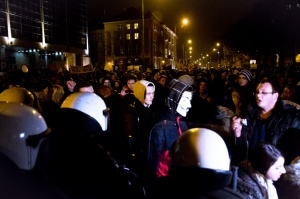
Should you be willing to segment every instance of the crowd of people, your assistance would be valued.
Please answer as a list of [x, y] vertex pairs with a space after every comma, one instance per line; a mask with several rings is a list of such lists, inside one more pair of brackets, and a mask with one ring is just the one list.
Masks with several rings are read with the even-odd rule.
[[[98, 71], [85, 74], [70, 74], [67, 70], [53, 71], [42, 71], [36, 74], [28, 73], [7, 74], [0, 79], [0, 153], [4, 163], [0, 168], [0, 172], [3, 182], [13, 178], [18, 180], [11, 182], [11, 186], [20, 189], [18, 193], [7, 192], [2, 194], [7, 188], [0, 188], [1, 195], [9, 198], [24, 194], [31, 198], [41, 198], [41, 193], [49, 193], [48, 198], [120, 198], [126, 196], [133, 198], [161, 198], [169, 196], [184, 198], [245, 198], [274, 199], [297, 198], [300, 192], [300, 185], [297, 175], [299, 168], [300, 117], [299, 113], [300, 105], [299, 78], [292, 74], [263, 70], [250, 70], [245, 68], [236, 70], [179, 70], [128, 71], [124, 72]], [[285, 183], [290, 185], [288, 191]], [[7, 166], [11, 172], [7, 174]]]

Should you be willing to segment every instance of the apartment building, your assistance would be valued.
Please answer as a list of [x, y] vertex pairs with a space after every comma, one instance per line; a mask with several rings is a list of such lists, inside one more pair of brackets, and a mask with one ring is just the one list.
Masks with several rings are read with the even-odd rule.
[[96, 29], [89, 32], [90, 45], [91, 49], [97, 50], [91, 54], [91, 58], [95, 67], [108, 70], [119, 70], [124, 71], [134, 69], [138, 70], [157, 69], [163, 69], [164, 67], [175, 68], [177, 59], [176, 48], [177, 35], [169, 28], [154, 14], [150, 12], [144, 13], [144, 17], [139, 9], [131, 7], [103, 22], [103, 28]]

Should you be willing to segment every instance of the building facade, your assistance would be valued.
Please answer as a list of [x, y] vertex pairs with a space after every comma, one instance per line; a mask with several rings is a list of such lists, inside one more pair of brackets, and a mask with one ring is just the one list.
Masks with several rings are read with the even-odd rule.
[[164, 67], [175, 68], [177, 59], [176, 48], [176, 43], [177, 37], [175, 33], [164, 24], [160, 19], [150, 12], [145, 13], [144, 18], [142, 18], [142, 12], [135, 8], [129, 8], [121, 13], [104, 22], [103, 30], [94, 30], [89, 32], [90, 43], [91, 49], [96, 49], [97, 53], [91, 53], [92, 60], [96, 60], [95, 66], [101, 69], [105, 69], [110, 71], [115, 70], [119, 70], [124, 71], [134, 69], [142, 70], [153, 69], [163, 69]]
[[89, 64], [87, 35], [88, 29], [87, 21], [86, 4], [85, 0], [0, 0], [0, 17], [1, 71], [8, 71], [16, 69], [20, 69], [23, 65], [27, 65], [29, 69], [49, 68], [55, 70], [61, 67], [68, 69], [72, 66], [83, 66]]

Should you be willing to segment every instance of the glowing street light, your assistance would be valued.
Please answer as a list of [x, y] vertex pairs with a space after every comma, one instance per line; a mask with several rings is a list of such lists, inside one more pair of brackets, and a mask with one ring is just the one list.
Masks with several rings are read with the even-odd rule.
[[[182, 25], [180, 26], [181, 28], [187, 25], [188, 25], [189, 21], [187, 18], [184, 18], [182, 19], [180, 24]], [[177, 33], [177, 25], [175, 23], [174, 31], [176, 35]]]
[[190, 21], [186, 18], [185, 17], [182, 21], [182, 26], [184, 26], [188, 24], [189, 22]]
[[[215, 49], [214, 47], [213, 51], [216, 51], [218, 54], [218, 62], [219, 64], [220, 53], [219, 49]], [[219, 44], [219, 43], [218, 42], [218, 44]]]

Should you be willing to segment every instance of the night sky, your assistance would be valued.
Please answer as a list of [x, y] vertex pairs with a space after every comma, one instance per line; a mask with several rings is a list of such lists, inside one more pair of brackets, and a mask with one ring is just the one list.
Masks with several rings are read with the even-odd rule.
[[[228, 28], [246, 14], [253, 9], [254, 2], [255, 3], [263, 0], [144, 0], [144, 6], [145, 12], [150, 10], [158, 15], [167, 26], [174, 30], [175, 24], [177, 27], [177, 35], [182, 38], [191, 39], [193, 42], [193, 49], [199, 52], [204, 53], [210, 49], [212, 49], [214, 44], [223, 33], [225, 33]], [[110, 17], [120, 12], [126, 8], [131, 7], [141, 8], [142, 0], [86, 0], [87, 2], [88, 16], [89, 20], [96, 18], [102, 18], [105, 13], [105, 17]], [[190, 22], [188, 26], [178, 29], [180, 25], [180, 21], [183, 17], [187, 17]]]

